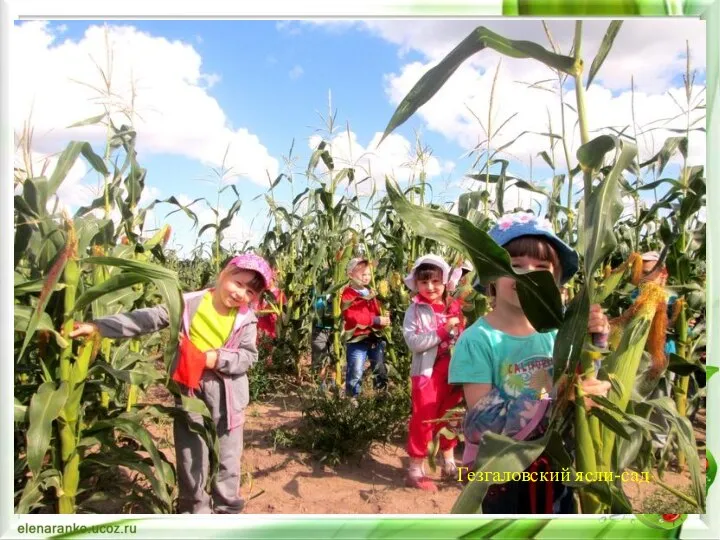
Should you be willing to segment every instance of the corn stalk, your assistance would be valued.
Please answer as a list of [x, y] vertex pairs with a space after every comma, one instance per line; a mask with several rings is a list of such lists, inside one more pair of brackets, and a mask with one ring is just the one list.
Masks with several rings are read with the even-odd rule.
[[[127, 383], [141, 385], [160, 381], [163, 376], [129, 364], [115, 368], [96, 357], [102, 347], [104, 360], [111, 354], [107, 343], [94, 336], [81, 345], [76, 354], [66, 338], [75, 321], [87, 320], [87, 308], [94, 304], [112, 309], [115, 300], [136, 298], [126, 292], [135, 284], [152, 282], [166, 301], [171, 314], [179, 319], [181, 301], [175, 275], [159, 266], [104, 255], [101, 243], [112, 237], [111, 222], [89, 215], [89, 208], [80, 208], [74, 218], [48, 212], [48, 203], [77, 159], [81, 154], [99, 174], [108, 174], [103, 161], [85, 142], [71, 142], [60, 155], [54, 173], [49, 179], [28, 177], [22, 180], [23, 191], [15, 200], [15, 247], [16, 253], [15, 328], [22, 341], [16, 342], [16, 360], [20, 372], [26, 373], [25, 384], [16, 388], [16, 403], [27, 411], [27, 415], [18, 419], [17, 429], [24, 434], [27, 449], [26, 470], [31, 475], [18, 478], [23, 490], [17, 494], [16, 505], [19, 511], [26, 512], [45, 506], [52, 506], [62, 513], [72, 513], [92, 503], [92, 483], [116, 467], [120, 453], [124, 461], [154, 484], [153, 494], [142, 501], [136, 490], [130, 499], [153, 512], [172, 511], [171, 491], [175, 481], [172, 467], [158, 452], [142, 423], [146, 409], [134, 411], [132, 417], [120, 418], [124, 410], [113, 403], [112, 396]], [[117, 446], [113, 430], [121, 423], [133, 436], [153, 457], [153, 468], [148, 467], [138, 453]], [[98, 270], [95, 264], [121, 267], [120, 271], [113, 274]], [[177, 325], [173, 325], [168, 353], [172, 354], [177, 338]], [[106, 203], [104, 194], [91, 204], [99, 209]], [[86, 448], [100, 446], [100, 453], [89, 457]], [[46, 338], [55, 334], [56, 346]], [[93, 385], [93, 392], [87, 392], [88, 383]], [[112, 248], [122, 252], [127, 246]], [[41, 346], [43, 355], [36, 354]]]

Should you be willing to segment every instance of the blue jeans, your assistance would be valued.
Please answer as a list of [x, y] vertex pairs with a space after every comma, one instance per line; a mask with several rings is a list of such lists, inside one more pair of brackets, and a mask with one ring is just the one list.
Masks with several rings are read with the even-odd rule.
[[369, 358], [374, 377], [374, 385], [375, 389], [384, 389], [387, 385], [387, 370], [384, 360], [384, 356], [385, 342], [381, 340], [369, 340], [367, 339], [356, 343], [348, 343], [346, 351], [347, 355], [346, 387], [346, 394], [354, 397], [360, 393], [365, 360]]

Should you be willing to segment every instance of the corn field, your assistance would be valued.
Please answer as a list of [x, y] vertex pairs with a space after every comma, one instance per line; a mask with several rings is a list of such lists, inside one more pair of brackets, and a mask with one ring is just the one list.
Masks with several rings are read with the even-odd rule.
[[[578, 21], [572, 54], [536, 43], [509, 40], [480, 26], [423, 77], [398, 106], [384, 132], [387, 137], [431, 99], [460, 65], [474, 55], [498, 54], [544, 64], [555, 71], [559, 83], [573, 82], [581, 145], [575, 155], [570, 154], [571, 126], [548, 126], [547, 149], [541, 156], [554, 172], [550, 186], [511, 175], [507, 152], [515, 141], [499, 142], [500, 130], [487, 123], [486, 138], [475, 150], [476, 162], [468, 176], [474, 186], [450, 204], [436, 202], [422, 165], [429, 151], [419, 141], [413, 157], [417, 172], [403, 188], [391, 176], [377, 186], [371, 171], [333, 162], [332, 141], [337, 129], [330, 111], [327, 134], [314, 149], [306, 166], [298, 171], [292, 158], [264, 194], [271, 221], [258, 245], [228, 246], [224, 235], [242, 208], [242, 196], [233, 183], [217, 191], [217, 200], [199, 199], [185, 206], [173, 197], [139, 207], [147, 174], [134, 147], [138, 137], [129, 115], [127, 124], [117, 125], [112, 109], [77, 125], [102, 124], [108, 129], [105, 147], [99, 151], [86, 142], [69, 142], [50, 177], [33, 169], [29, 159], [14, 169], [15, 512], [87, 513], [101, 511], [102, 503], [122, 497], [127, 512], [174, 513], [177, 488], [174, 468], [152, 434], [152, 426], [169, 421], [177, 410], [152, 401], [150, 389], [157, 386], [180, 395], [167, 370], [177, 344], [183, 292], [207, 287], [234, 251], [252, 249], [267, 258], [276, 270], [283, 303], [268, 294], [266, 311], [278, 314], [277, 338], [265, 341], [258, 364], [249, 372], [255, 400], [274, 388], [315, 393], [322, 383], [342, 386], [345, 364], [339, 291], [347, 284], [345, 269], [352, 256], [365, 255], [372, 259], [373, 283], [393, 323], [386, 331], [390, 389], [399, 417], [408, 414], [410, 355], [401, 335], [402, 319], [411, 297], [401, 281], [418, 256], [435, 252], [457, 267], [464, 258], [473, 261], [474, 277], [484, 284], [502, 276], [514, 276], [524, 311], [537, 331], [559, 330], [554, 352], [554, 379], [572, 383], [576, 373], [591, 373], [600, 362], [599, 378], [611, 382], [611, 393], [588, 412], [578, 386], [567, 383], [543, 438], [525, 443], [489, 434], [475, 464], [475, 471], [523, 471], [544, 451], [550, 455], [557, 470], [570, 471], [569, 483], [579, 491], [581, 513], [633, 513], [620, 481], [576, 481], [576, 472], [648, 472], [660, 486], [666, 469], [688, 470], [693, 496], [676, 494], [703, 512], [705, 505], [704, 473], [691, 421], [705, 398], [705, 177], [703, 167], [687, 165], [688, 138], [704, 134], [704, 97], [693, 93], [693, 75], [689, 61], [685, 78], [686, 100], [667, 129], [676, 132], [652, 155], [639, 155], [637, 140], [645, 128], [629, 120], [625, 130], [588, 125], [584, 93], [610, 51], [622, 23], [612, 22], [588, 70], [582, 54], [582, 23]], [[503, 194], [512, 185], [535, 193], [543, 202], [540, 210], [581, 256], [581, 270], [567, 286], [567, 306], [547, 272], [514, 275], [508, 254], [491, 240], [486, 231], [506, 212], [518, 210], [538, 212], [538, 208], [516, 208]], [[95, 338], [80, 342], [65, 338], [74, 323], [160, 303], [167, 305], [173, 325], [161, 334], [125, 341]], [[93, 203], [70, 214], [58, 208], [56, 192], [77, 159], [84, 159], [102, 180], [103, 192]], [[198, 237], [211, 230], [215, 237], [186, 257], [168, 248], [171, 228], [149, 229], [144, 220], [152, 208], [184, 213]], [[317, 374], [308, 367], [316, 298], [329, 298], [334, 329], [326, 368]], [[677, 295], [669, 317], [665, 292], [640, 280], [641, 252], [657, 251], [668, 270], [667, 289]], [[609, 348], [595, 348], [586, 330], [590, 304], [600, 303], [614, 324]], [[478, 513], [489, 483], [470, 482], [451, 510], [456, 513]], [[460, 290], [469, 324], [490, 309], [487, 298], [467, 285]], [[578, 445], [573, 456], [565, 450], [560, 434], [570, 422]], [[196, 211], [203, 202], [215, 211], [216, 221], [200, 225]], [[121, 466], [131, 478], [129, 494], [113, 482]], [[283, 182], [292, 186], [293, 200], [280, 202], [274, 194]], [[208, 415], [201, 401], [183, 397], [183, 408]], [[664, 176], [669, 162], [679, 156], [682, 163], [678, 177]], [[228, 213], [218, 213], [220, 197], [233, 197]], [[213, 448], [215, 435], [209, 418], [203, 434]], [[677, 342], [676, 353], [663, 353], [666, 338]], [[30, 149], [31, 129], [24, 133], [20, 146]], [[648, 206], [641, 198], [654, 193], [656, 201]], [[389, 426], [379, 439], [397, 432]], [[568, 105], [559, 91], [562, 111]], [[632, 200], [630, 213], [622, 200]]]

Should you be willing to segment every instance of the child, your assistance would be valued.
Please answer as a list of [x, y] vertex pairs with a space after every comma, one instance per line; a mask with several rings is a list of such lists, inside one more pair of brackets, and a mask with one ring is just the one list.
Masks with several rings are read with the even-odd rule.
[[387, 385], [387, 369], [384, 362], [384, 342], [379, 333], [380, 329], [390, 324], [389, 316], [381, 316], [381, 306], [374, 292], [368, 288], [371, 277], [369, 260], [362, 258], [354, 258], [348, 264], [347, 271], [350, 282], [343, 290], [341, 298], [346, 340], [347, 371], [346, 378], [346, 394], [354, 398], [360, 393], [365, 360], [369, 357], [374, 376], [374, 388], [383, 390]]
[[266, 301], [265, 298], [260, 297], [254, 311], [259, 314], [257, 327], [258, 333], [258, 339], [264, 335], [268, 336], [271, 340], [277, 339], [278, 313], [274, 310], [278, 309], [282, 314], [282, 308], [287, 302], [285, 295], [276, 285], [274, 280], [267, 289], [272, 295], [274, 299], [270, 302]]
[[446, 289], [451, 293], [458, 293], [458, 287], [467, 283], [467, 277], [474, 269], [470, 260], [464, 260], [460, 266], [452, 270]]
[[[416, 292], [404, 317], [403, 336], [412, 354], [411, 373], [411, 400], [412, 406], [407, 447], [410, 462], [406, 480], [406, 486], [433, 492], [438, 491], [435, 483], [425, 475], [423, 464], [430, 443], [444, 424], [432, 421], [442, 418], [446, 412], [459, 404], [462, 399], [462, 388], [448, 385], [448, 372], [450, 361], [450, 347], [463, 328], [461, 306], [460, 302], [449, 297], [447, 287], [451, 267], [440, 257], [435, 255], [427, 255], [417, 259], [410, 273], [404, 280], [411, 292]], [[440, 436], [440, 447], [443, 457], [442, 477], [457, 479], [458, 471], [453, 453], [458, 439], [450, 439]]]
[[[477, 446], [484, 431], [492, 431], [522, 440], [537, 439], [547, 427], [550, 410], [551, 395], [558, 392], [553, 387], [553, 349], [557, 331], [538, 333], [529, 322], [520, 305], [514, 279], [503, 276], [487, 287], [495, 300], [493, 310], [473, 323], [463, 334], [456, 345], [449, 372], [449, 383], [462, 384], [468, 411], [463, 426], [466, 447], [462, 462], [471, 468], [477, 454]], [[551, 272], [559, 285], [565, 284], [578, 270], [578, 254], [554, 234], [550, 222], [528, 213], [504, 215], [489, 233], [495, 242], [507, 250], [516, 273], [543, 270]], [[572, 493], [560, 483], [520, 481], [491, 486], [483, 502], [483, 513], [572, 513]], [[588, 328], [589, 333], [608, 334], [608, 321], [597, 304], [590, 309]], [[582, 380], [582, 389], [589, 395], [606, 395], [611, 384], [595, 379]], [[549, 460], [542, 454], [527, 470], [533, 472], [543, 468], [549, 472]]]
[[[311, 365], [313, 373], [319, 378], [321, 387], [326, 390], [329, 367], [332, 361], [332, 333], [334, 325], [332, 315], [332, 299], [331, 295], [319, 295], [315, 297], [313, 304], [313, 327], [311, 337]], [[329, 377], [330, 386], [335, 386], [335, 378]]]
[[[203, 423], [202, 416], [195, 413], [175, 416], [174, 428], [179, 494], [178, 513], [240, 513], [245, 502], [238, 492], [240, 484], [240, 465], [243, 443], [244, 410], [249, 402], [247, 371], [259, 356], [256, 347], [257, 319], [249, 305], [256, 301], [271, 281], [271, 270], [265, 260], [251, 253], [245, 253], [230, 260], [219, 275], [215, 287], [184, 295], [184, 308], [179, 349], [171, 367], [171, 375], [178, 382], [182, 395], [199, 397], [206, 404], [216, 427], [219, 446], [219, 471], [213, 482], [211, 496], [204, 489], [209, 472], [209, 451], [202, 437], [191, 429], [191, 423]], [[97, 331], [102, 337], [113, 338], [133, 337], [160, 330], [170, 324], [166, 307], [158, 306], [102, 318], [89, 323], [78, 323], [69, 337], [87, 336]], [[176, 405], [181, 406], [181, 399], [176, 397]]]

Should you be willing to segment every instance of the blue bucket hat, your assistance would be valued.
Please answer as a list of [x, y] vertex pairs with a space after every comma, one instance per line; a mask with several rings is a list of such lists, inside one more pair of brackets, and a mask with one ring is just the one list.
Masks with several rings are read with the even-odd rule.
[[[503, 215], [497, 223], [487, 234], [499, 245], [503, 247], [513, 240], [526, 236], [542, 237], [549, 241], [556, 249], [561, 265], [561, 274], [560, 285], [564, 284], [572, 278], [579, 269], [579, 257], [577, 252], [555, 235], [552, 225], [547, 219], [538, 217], [531, 213], [520, 212]], [[480, 292], [484, 292], [484, 288], [476, 278], [474, 288]]]

